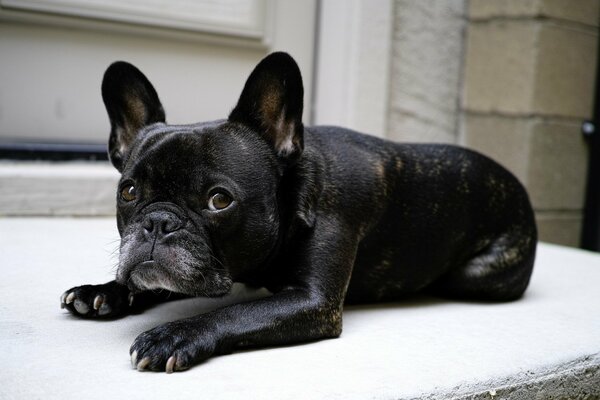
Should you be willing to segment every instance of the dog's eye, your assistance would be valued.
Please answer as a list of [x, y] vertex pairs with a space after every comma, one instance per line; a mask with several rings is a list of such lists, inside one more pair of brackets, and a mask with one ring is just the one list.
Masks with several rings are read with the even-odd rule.
[[128, 202], [136, 199], [136, 190], [134, 186], [132, 185], [128, 185], [124, 187], [123, 188], [120, 194], [122, 199]]
[[224, 209], [229, 206], [232, 202], [232, 198], [228, 195], [221, 192], [217, 192], [210, 197], [208, 204], [208, 208], [212, 211], [216, 211]]

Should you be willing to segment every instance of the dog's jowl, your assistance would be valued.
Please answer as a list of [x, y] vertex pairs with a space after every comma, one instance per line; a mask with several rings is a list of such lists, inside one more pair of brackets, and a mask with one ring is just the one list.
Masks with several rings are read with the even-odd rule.
[[393, 301], [422, 290], [443, 297], [489, 301], [508, 301], [520, 298], [528, 284], [535, 258], [536, 232], [533, 212], [525, 189], [506, 169], [478, 153], [450, 145], [394, 143], [338, 127], [304, 127], [302, 122], [303, 84], [296, 62], [286, 53], [273, 53], [261, 61], [249, 76], [236, 106], [227, 119], [188, 125], [169, 125], [154, 86], [136, 67], [122, 61], [107, 68], [101, 88], [111, 126], [109, 145], [110, 160], [122, 175], [116, 192], [118, 228], [121, 236], [119, 264], [115, 280], [105, 284], [77, 286], [64, 293], [60, 301], [72, 314], [87, 318], [112, 318], [143, 310], [159, 302], [189, 296], [222, 296], [229, 292], [234, 281], [269, 289], [272, 296], [161, 325], [137, 336], [129, 352], [136, 368], [171, 372], [188, 368], [212, 356], [248, 346], [270, 346], [340, 336], [344, 303]]

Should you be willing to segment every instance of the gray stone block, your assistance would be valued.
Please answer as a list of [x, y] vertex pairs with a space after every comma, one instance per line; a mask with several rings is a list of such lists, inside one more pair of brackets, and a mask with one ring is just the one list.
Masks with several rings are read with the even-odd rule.
[[546, 242], [575, 247], [580, 246], [582, 225], [582, 214], [579, 212], [561, 212], [557, 211], [551, 212], [546, 212], [540, 211], [536, 213], [536, 220], [538, 228], [538, 233], [539, 239]]
[[495, 159], [516, 175], [527, 188], [534, 207], [540, 210], [581, 210], [583, 206], [587, 169], [587, 147], [579, 131], [579, 124], [575, 122], [554, 121], [537, 118], [515, 118], [489, 115], [467, 114], [464, 120], [462, 143]]
[[593, 101], [596, 59], [596, 48], [597, 34], [591, 30], [578, 30], [565, 26], [537, 20], [494, 20], [483, 23], [472, 23], [468, 30], [467, 51], [465, 65], [465, 93], [464, 104], [466, 109], [481, 112], [493, 112], [517, 115], [526, 115], [537, 114], [542, 115], [587, 118], [591, 115]]
[[537, 209], [550, 210], [558, 209], [563, 210], [578, 210], [583, 208], [587, 171], [587, 147], [581, 134], [579, 125], [575, 123], [540, 121], [531, 125], [532, 128], [528, 153], [529, 165], [526, 183], [533, 203]]
[[482, 112], [496, 112], [514, 114], [526, 114], [531, 112], [536, 72], [536, 53], [538, 32], [541, 24], [519, 21], [493, 21], [488, 23], [473, 23], [468, 27], [466, 57], [465, 61], [464, 104], [467, 109]]
[[468, 114], [464, 117], [463, 134], [460, 143], [468, 147], [481, 152], [499, 162], [517, 176], [523, 184], [527, 181], [529, 165], [529, 150], [532, 121], [522, 118], [511, 118], [488, 115]]
[[463, 34], [466, 22], [465, 17], [465, 0], [439, 1], [432, 0], [422, 1], [400, 0], [395, 2], [395, 19], [393, 37], [389, 118], [387, 137], [395, 140], [410, 141], [456, 141], [456, 128], [457, 124], [463, 51]]
[[529, 0], [525, 1], [521, 0], [470, 0], [469, 5], [469, 17], [472, 19], [486, 19], [502, 17], [534, 16], [539, 13], [540, 5], [540, 0]]
[[599, 26], [600, 6], [600, 0], [538, 0], [540, 3], [540, 14], [547, 17], [567, 20], [595, 26]]
[[534, 86], [531, 111], [538, 114], [560, 116], [590, 118], [592, 113], [597, 56], [597, 44], [598, 36], [596, 31], [575, 30], [570, 28], [549, 23], [542, 23], [537, 38], [537, 48], [531, 50], [538, 54], [535, 58], [536, 68], [535, 80], [529, 83]]
[[387, 138], [393, 140], [403, 142], [425, 142], [448, 143], [456, 143], [457, 137], [454, 132], [454, 126], [442, 125], [441, 121], [435, 120], [426, 115], [422, 116], [406, 112], [397, 111], [390, 113]]
[[598, 26], [598, 19], [600, 2], [597, 0], [493, 0], [471, 0], [469, 9], [470, 17], [474, 19], [506, 18], [529, 17], [545, 17], [581, 23], [593, 26]]

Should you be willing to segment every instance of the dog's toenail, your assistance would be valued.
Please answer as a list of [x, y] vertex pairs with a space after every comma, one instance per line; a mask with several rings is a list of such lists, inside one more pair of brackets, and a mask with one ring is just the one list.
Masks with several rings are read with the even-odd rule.
[[98, 315], [103, 316], [108, 314], [111, 312], [111, 308], [107, 303], [103, 303], [100, 307], [98, 311]]
[[133, 351], [135, 352], [131, 353], [131, 362], [132, 368], [136, 369], [137, 359], [137, 351]]
[[82, 314], [86, 314], [89, 310], [89, 306], [85, 303], [82, 301], [78, 299], [77, 298], [74, 302], [74, 307], [78, 313]]
[[176, 358], [174, 355], [168, 358], [166, 365], [166, 373], [170, 374], [171, 373], [174, 371], [174, 367], [176, 362]]
[[148, 357], [144, 357], [137, 365], [137, 370], [140, 371], [144, 370], [149, 364], [150, 362], [150, 358]]
[[103, 297], [99, 295], [97, 295], [94, 300], [93, 304], [93, 308], [96, 310], [97, 310], [103, 305], [104, 301]]

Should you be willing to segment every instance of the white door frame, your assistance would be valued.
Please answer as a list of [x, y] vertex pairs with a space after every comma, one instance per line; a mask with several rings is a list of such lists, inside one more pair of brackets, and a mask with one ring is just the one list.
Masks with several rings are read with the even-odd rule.
[[388, 111], [390, 61], [393, 20], [393, 2], [389, 0], [320, 0], [319, 5], [319, 28], [316, 52], [313, 104], [313, 124], [340, 125], [378, 136], [385, 137]]

